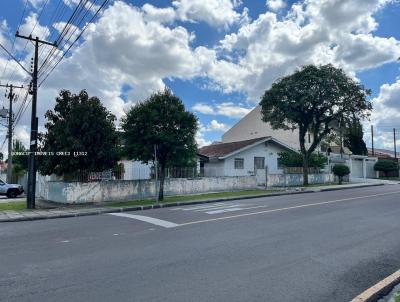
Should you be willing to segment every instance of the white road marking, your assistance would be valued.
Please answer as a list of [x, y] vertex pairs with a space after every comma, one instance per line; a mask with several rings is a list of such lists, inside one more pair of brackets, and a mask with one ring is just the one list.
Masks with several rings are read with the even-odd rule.
[[122, 213], [109, 213], [109, 215], [110, 215], [129, 218], [138, 220], [152, 224], [160, 226], [167, 228], [171, 228], [179, 226], [179, 225], [172, 222], [167, 221], [151, 217], [147, 216], [137, 215]]
[[219, 210], [232, 208], [236, 207], [240, 207], [241, 205], [236, 204], [232, 204], [232, 205], [221, 206], [217, 207], [209, 207], [201, 209], [195, 210], [194, 211], [198, 212], [214, 210]]
[[207, 214], [212, 214], [210, 215], [217, 214], [228, 212], [238, 211], [243, 210], [243, 208], [239, 208], [235, 207], [237, 208], [228, 208], [217, 210], [216, 210], [205, 212]]
[[67, 240], [63, 240], [65, 241], [61, 241], [61, 243], [69, 243], [71, 241]]
[[371, 195], [361, 196], [335, 200], [323, 202], [308, 204], [296, 206], [281, 208], [249, 213], [239, 214], [237, 215], [227, 216], [211, 219], [202, 220], [189, 222], [185, 223], [181, 223], [181, 224], [177, 226], [183, 226], [208, 222], [223, 220], [237, 218], [241, 217], [257, 215], [262, 214], [276, 212], [289, 210], [301, 208], [316, 206], [328, 204], [338, 203], [340, 202], [354, 200], [367, 198], [374, 197], [396, 194], [400, 193], [400, 191], [396, 191], [394, 192], [390, 192]]
[[217, 208], [226, 206], [230, 206], [235, 205], [231, 203], [229, 204], [224, 203], [220, 203], [218, 204], [214, 204], [212, 205], [208, 204], [192, 207], [182, 207], [171, 209], [169, 210], [175, 210], [173, 211], [180, 210], [186, 211], [195, 210], [199, 210], [211, 208]]
[[269, 207], [269, 205], [261, 205], [263, 206], [246, 207], [240, 207], [225, 209], [210, 211], [204, 213], [211, 214], [217, 214], [221, 213], [228, 212], [238, 211], [251, 209], [262, 208]]

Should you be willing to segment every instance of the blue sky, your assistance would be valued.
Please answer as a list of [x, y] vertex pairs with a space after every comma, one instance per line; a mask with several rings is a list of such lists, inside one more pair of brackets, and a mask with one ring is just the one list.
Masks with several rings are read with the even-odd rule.
[[[289, 74], [303, 65], [332, 63], [342, 68], [372, 90], [372, 98], [377, 105], [371, 120], [365, 123], [367, 129], [372, 122], [379, 133], [376, 144], [381, 147], [391, 148], [391, 138], [383, 132], [391, 127], [400, 127], [400, 106], [395, 99], [400, 94], [399, 65], [395, 58], [400, 56], [400, 35], [399, 31], [400, 1], [382, 0], [317, 0], [295, 1], [273, 0], [207, 0], [145, 1], [115, 0], [110, 3], [84, 36], [41, 87], [38, 112], [40, 126], [44, 121], [43, 113], [54, 105], [54, 99], [60, 89], [67, 88], [76, 92], [86, 88], [90, 94], [99, 96], [107, 107], [120, 118], [130, 106], [166, 85], [182, 98], [187, 108], [195, 112], [201, 124], [198, 141], [201, 145], [220, 139], [223, 132], [233, 125], [247, 112], [256, 105], [261, 95], [277, 78]], [[55, 40], [63, 24], [54, 24], [67, 20], [76, 6], [77, 0], [29, 0], [23, 15], [26, 0], [3, 0], [0, 4], [0, 42], [11, 50], [15, 30], [20, 24], [20, 30], [30, 33], [39, 16], [34, 33], [48, 40]], [[10, 81], [25, 83], [28, 78], [10, 62], [4, 52], [0, 51], [0, 79], [2, 83]], [[24, 43], [17, 41], [12, 51], [24, 64], [28, 63], [33, 50], [30, 45], [24, 52]], [[29, 109], [19, 121], [16, 133], [23, 141], [27, 141], [29, 126]], [[365, 138], [369, 143], [369, 134], [367, 130]], [[22, 104], [16, 103], [16, 111]], [[98, 4], [103, 1], [90, 0]], [[89, 10], [88, 17], [94, 13]]]

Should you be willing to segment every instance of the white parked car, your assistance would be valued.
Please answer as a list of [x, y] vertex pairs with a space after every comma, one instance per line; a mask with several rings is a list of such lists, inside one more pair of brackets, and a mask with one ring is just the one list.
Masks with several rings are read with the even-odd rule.
[[24, 192], [23, 187], [22, 185], [16, 184], [9, 184], [0, 179], [0, 195], [5, 195], [9, 198], [14, 198], [20, 195]]

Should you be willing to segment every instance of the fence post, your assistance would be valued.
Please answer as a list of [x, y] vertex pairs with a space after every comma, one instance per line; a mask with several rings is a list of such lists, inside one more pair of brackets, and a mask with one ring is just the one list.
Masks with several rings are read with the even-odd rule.
[[268, 186], [268, 166], [265, 166], [265, 187], [267, 190]]

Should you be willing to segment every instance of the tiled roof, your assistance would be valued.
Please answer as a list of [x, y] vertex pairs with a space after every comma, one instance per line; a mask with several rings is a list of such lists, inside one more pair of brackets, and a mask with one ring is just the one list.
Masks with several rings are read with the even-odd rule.
[[209, 158], [222, 157], [229, 154], [233, 152], [241, 149], [245, 147], [253, 144], [259, 141], [265, 140], [265, 139], [269, 137], [260, 137], [262, 138], [258, 138], [247, 140], [235, 142], [225, 143], [218, 143], [203, 147], [198, 150], [198, 153], [203, 156], [205, 156]]

